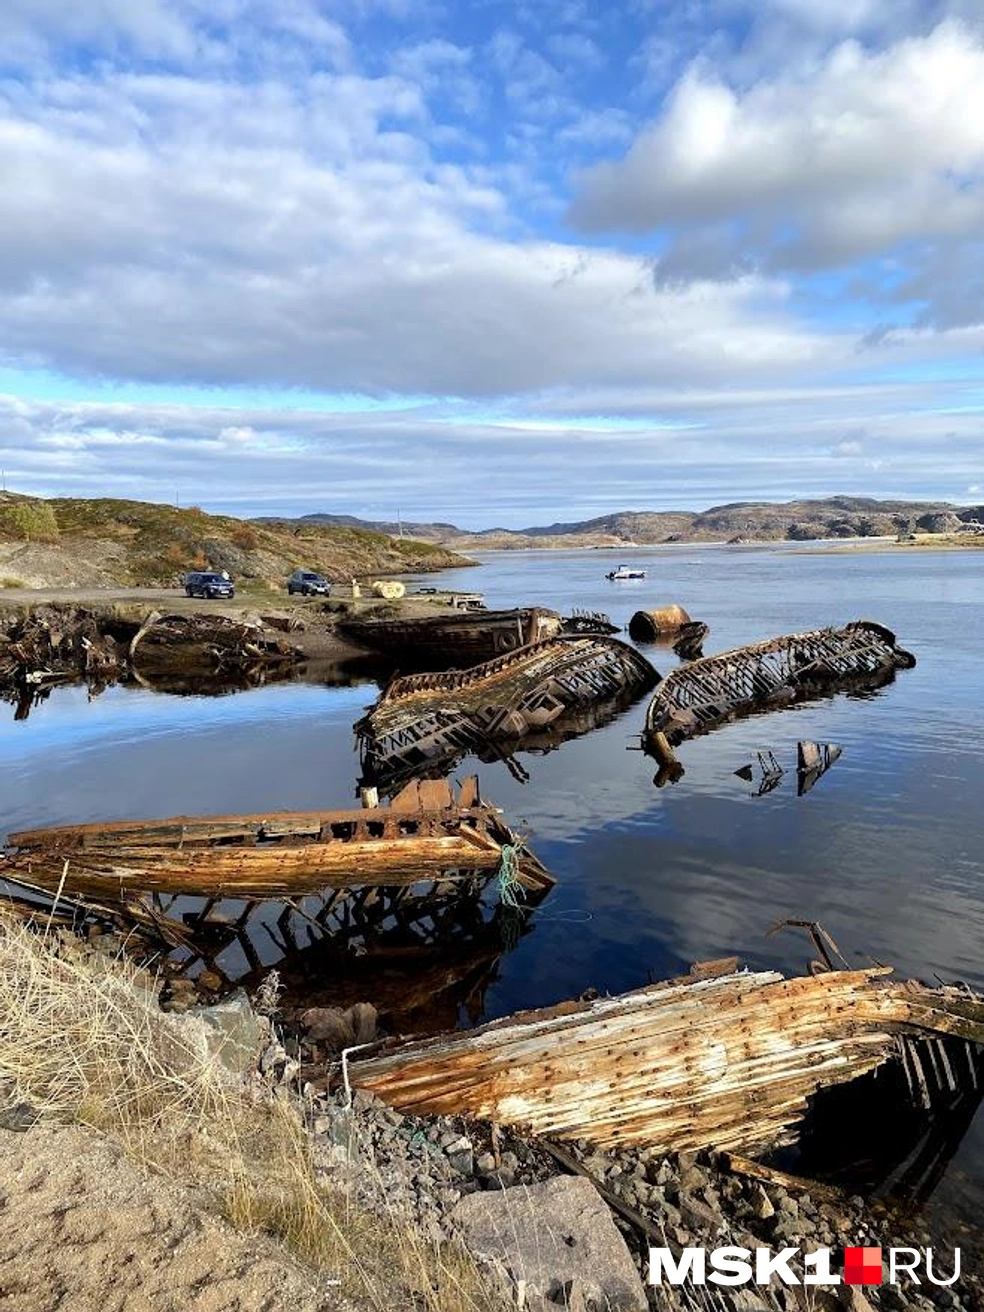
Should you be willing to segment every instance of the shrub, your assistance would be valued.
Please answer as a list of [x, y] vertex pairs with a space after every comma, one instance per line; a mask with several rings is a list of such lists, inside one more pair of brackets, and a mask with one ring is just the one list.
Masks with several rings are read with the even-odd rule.
[[10, 536], [28, 542], [52, 542], [59, 538], [59, 526], [52, 506], [42, 501], [23, 500], [12, 502], [0, 507], [0, 528]]
[[230, 539], [234, 545], [244, 550], [253, 550], [259, 545], [259, 538], [254, 526], [244, 522], [233, 529], [230, 535]]

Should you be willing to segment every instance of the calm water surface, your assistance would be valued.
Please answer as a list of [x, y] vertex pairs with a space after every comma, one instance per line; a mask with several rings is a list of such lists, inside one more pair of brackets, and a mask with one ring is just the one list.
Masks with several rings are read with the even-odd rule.
[[[677, 601], [711, 626], [710, 652], [792, 630], [869, 617], [890, 626], [919, 663], [875, 695], [830, 700], [729, 726], [679, 749], [687, 774], [675, 787], [653, 788], [654, 763], [635, 750], [644, 715], [644, 700], [611, 724], [545, 755], [521, 757], [531, 779], [522, 785], [501, 764], [477, 766], [485, 793], [528, 830], [534, 849], [561, 882], [487, 994], [488, 1015], [555, 1001], [588, 988], [618, 991], [685, 969], [695, 959], [738, 953], [750, 965], [803, 969], [808, 947], [793, 934], [764, 936], [772, 922], [787, 916], [821, 921], [852, 964], [877, 959], [924, 978], [962, 979], [984, 989], [984, 753], [981, 664], [984, 647], [984, 553], [683, 547], [613, 552], [489, 553], [480, 568], [442, 575], [442, 584], [483, 590], [490, 606], [525, 604], [603, 609], [624, 626], [634, 610]], [[24, 722], [0, 721], [1, 830], [66, 821], [351, 804], [359, 768], [350, 727], [377, 690], [287, 684], [222, 698], [174, 697], [116, 688], [89, 702], [84, 690], [60, 690]], [[796, 796], [795, 745], [801, 737], [838, 743], [844, 756], [807, 796]], [[777, 789], [763, 796], [733, 773], [763, 748], [771, 750], [788, 772]], [[951, 1176], [951, 1189], [970, 1188], [984, 1163], [980, 1115]], [[617, 563], [646, 566], [646, 581], [615, 584], [602, 576]], [[667, 647], [647, 649], [661, 672], [678, 663]]]

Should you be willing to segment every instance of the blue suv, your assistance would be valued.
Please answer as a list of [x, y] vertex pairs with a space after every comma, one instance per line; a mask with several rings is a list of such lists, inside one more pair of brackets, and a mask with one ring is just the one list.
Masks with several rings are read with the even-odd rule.
[[227, 575], [216, 572], [191, 572], [186, 575], [184, 581], [184, 589], [187, 596], [192, 597], [200, 597], [208, 599], [225, 598], [229, 599], [235, 597], [235, 590], [233, 582]]

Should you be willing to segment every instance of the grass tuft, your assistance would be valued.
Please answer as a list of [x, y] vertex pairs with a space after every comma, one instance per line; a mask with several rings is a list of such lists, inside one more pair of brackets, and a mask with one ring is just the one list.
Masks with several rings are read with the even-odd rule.
[[83, 1122], [113, 1137], [139, 1162], [189, 1186], [205, 1190], [233, 1226], [274, 1236], [303, 1264], [337, 1278], [342, 1292], [367, 1310], [415, 1307], [424, 1312], [496, 1312], [501, 1307], [483, 1288], [480, 1273], [464, 1251], [428, 1240], [409, 1213], [393, 1206], [370, 1158], [357, 1163], [358, 1191], [349, 1172], [331, 1178], [317, 1168], [298, 1104], [231, 1075], [198, 1039], [194, 1023], [159, 1011], [153, 981], [130, 964], [90, 951], [64, 931], [37, 934], [12, 914], [0, 912], [0, 1098], [9, 1103], [28, 1102], [43, 1117]]

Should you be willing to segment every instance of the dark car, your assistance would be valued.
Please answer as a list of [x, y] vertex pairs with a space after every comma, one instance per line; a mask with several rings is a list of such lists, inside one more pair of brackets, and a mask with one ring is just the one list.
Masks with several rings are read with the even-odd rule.
[[288, 594], [315, 595], [329, 596], [330, 586], [323, 576], [315, 572], [301, 569], [297, 569], [290, 575], [287, 585]]
[[234, 585], [228, 575], [217, 572], [190, 572], [184, 578], [184, 588], [187, 596], [211, 599], [222, 598], [232, 598], [236, 595]]

